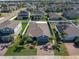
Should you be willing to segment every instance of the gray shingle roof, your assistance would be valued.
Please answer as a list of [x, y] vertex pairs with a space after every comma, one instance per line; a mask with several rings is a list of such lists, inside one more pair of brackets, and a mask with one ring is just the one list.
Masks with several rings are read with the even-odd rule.
[[0, 29], [4, 29], [2, 28], [8, 27], [13, 29], [20, 23], [16, 21], [6, 21], [0, 24]]
[[46, 23], [41, 23], [43, 24], [39, 23], [30, 23], [29, 27], [27, 31], [27, 35], [28, 34], [33, 37], [38, 37], [42, 35], [51, 36], [48, 26]]
[[68, 25], [68, 27], [63, 31], [69, 35], [78, 36], [79, 36], [79, 29], [74, 26], [71, 24], [72, 25]]

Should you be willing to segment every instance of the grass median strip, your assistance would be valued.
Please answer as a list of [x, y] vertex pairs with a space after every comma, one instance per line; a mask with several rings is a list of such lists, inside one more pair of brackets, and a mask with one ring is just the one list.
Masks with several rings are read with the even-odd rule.
[[27, 22], [22, 22], [22, 29], [21, 34], [22, 34], [24, 30], [27, 25]]

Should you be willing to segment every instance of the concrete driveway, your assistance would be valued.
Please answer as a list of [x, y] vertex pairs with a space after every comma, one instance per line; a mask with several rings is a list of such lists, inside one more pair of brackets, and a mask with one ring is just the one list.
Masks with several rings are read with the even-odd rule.
[[[2, 49], [4, 50], [0, 50], [0, 57], [1, 56], [3, 56], [5, 54], [8, 49], [6, 48]], [[0, 49], [1, 49], [1, 43], [0, 45]]]
[[65, 45], [67, 49], [70, 56], [78, 56], [79, 54], [79, 48], [75, 48], [74, 43], [65, 43]]
[[54, 54], [53, 50], [49, 51], [40, 50], [41, 46], [37, 46], [36, 49], [37, 47], [37, 56], [53, 56]]

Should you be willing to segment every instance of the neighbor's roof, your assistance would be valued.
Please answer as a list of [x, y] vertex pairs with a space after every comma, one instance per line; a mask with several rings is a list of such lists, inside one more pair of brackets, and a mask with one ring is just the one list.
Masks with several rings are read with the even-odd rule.
[[78, 36], [79, 36], [79, 29], [74, 26], [75, 25], [69, 24], [71, 25], [66, 26], [68, 27], [63, 31], [69, 35]]
[[61, 17], [58, 15], [58, 14], [50, 12], [49, 15], [50, 19], [57, 18]]
[[32, 13], [32, 15], [45, 15], [45, 13], [39, 10], [34, 10]]
[[6, 21], [0, 24], [0, 29], [2, 29], [6, 27], [8, 27], [13, 29], [21, 22], [15, 21]]
[[72, 16], [73, 17], [79, 15], [79, 10], [67, 10], [69, 11], [64, 11], [63, 14], [65, 16]]
[[28, 16], [30, 14], [26, 11], [21, 11], [17, 14], [20, 16]]

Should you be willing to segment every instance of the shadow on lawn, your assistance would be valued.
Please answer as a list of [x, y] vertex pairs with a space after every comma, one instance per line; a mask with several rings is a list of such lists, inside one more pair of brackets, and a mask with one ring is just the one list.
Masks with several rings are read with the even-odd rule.
[[14, 52], [19, 52], [24, 49], [26, 48], [22, 47], [16, 46], [14, 50]]

